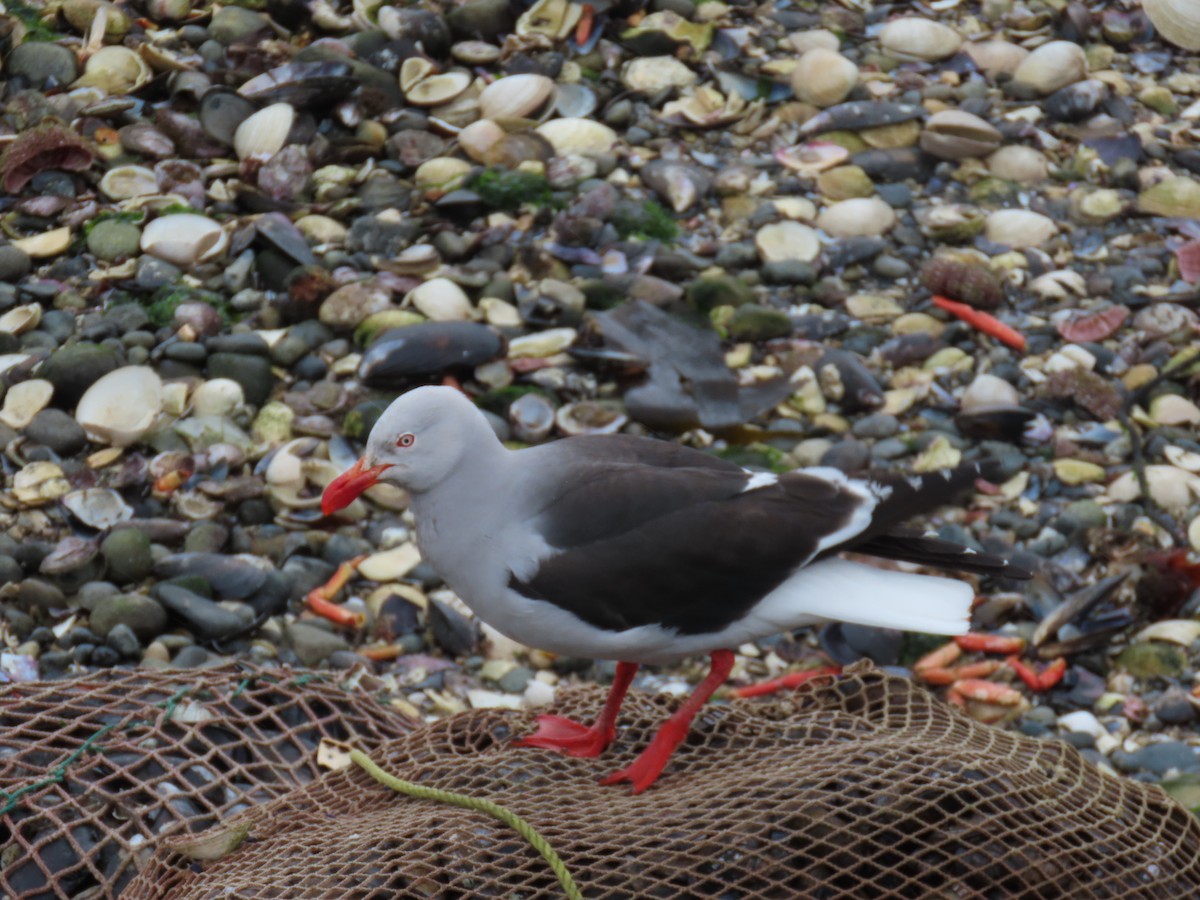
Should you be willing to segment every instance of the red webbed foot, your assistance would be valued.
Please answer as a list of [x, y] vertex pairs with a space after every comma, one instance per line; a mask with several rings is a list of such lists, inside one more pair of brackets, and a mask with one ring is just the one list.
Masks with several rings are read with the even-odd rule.
[[606, 786], [628, 781], [632, 784], [632, 794], [639, 794], [655, 782], [665, 767], [677, 746], [686, 736], [688, 728], [686, 723], [681, 727], [679, 722], [668, 720], [656, 734], [652, 741], [629, 766], [602, 778], [599, 783]]
[[614, 736], [612, 732], [605, 733], [596, 728], [583, 725], [567, 718], [549, 715], [540, 715], [538, 719], [538, 730], [533, 734], [515, 741], [515, 745], [549, 749], [575, 757], [588, 758], [598, 757], [608, 747]]

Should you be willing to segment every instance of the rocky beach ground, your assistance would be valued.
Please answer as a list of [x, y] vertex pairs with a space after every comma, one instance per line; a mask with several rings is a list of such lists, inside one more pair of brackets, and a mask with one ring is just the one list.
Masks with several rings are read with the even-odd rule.
[[[411, 384], [459, 384], [515, 445], [618, 430], [673, 439], [769, 471], [811, 465], [923, 472], [989, 456], [1003, 462], [1004, 478], [927, 523], [942, 536], [1015, 555], [1038, 570], [1033, 583], [980, 583], [973, 638], [961, 642], [835, 625], [740, 648], [734, 686], [862, 659], [907, 670], [981, 719], [1073, 744], [1105, 768], [1163, 784], [1190, 807], [1200, 807], [1200, 594], [1200, 408], [1197, 403], [1200, 232], [1200, 6], [1193, 0], [1083, 2], [791, 3], [468, 0], [465, 4], [247, 0], [239, 5], [13, 0], [0, 20], [4, 114], [0, 118], [0, 465], [0, 684], [115, 667], [204, 667], [234, 658], [338, 669], [366, 665], [388, 685], [396, 707], [427, 718], [474, 706], [542, 705], [564, 681], [609, 679], [613, 667], [521, 649], [479, 626], [419, 558], [403, 493], [381, 485], [334, 518], [321, 516], [320, 490], [352, 461], [382, 408]], [[684, 692], [698, 672], [688, 665], [642, 676], [640, 688]]]

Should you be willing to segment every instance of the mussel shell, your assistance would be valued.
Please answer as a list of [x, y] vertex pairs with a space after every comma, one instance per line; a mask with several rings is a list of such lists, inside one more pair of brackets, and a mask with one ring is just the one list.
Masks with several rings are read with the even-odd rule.
[[417, 324], [384, 332], [371, 345], [363, 357], [358, 374], [368, 386], [386, 386], [409, 379], [438, 373], [455, 367], [473, 367], [499, 357], [503, 351], [504, 341], [487, 326], [477, 323], [448, 321]]

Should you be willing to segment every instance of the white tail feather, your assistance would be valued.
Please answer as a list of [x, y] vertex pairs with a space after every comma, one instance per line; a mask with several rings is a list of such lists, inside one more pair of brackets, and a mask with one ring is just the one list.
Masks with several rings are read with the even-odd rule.
[[754, 619], [774, 622], [780, 631], [793, 627], [795, 623], [816, 617], [865, 625], [936, 634], [953, 635], [967, 633], [974, 591], [967, 583], [947, 578], [885, 570], [836, 558], [805, 567], [769, 595], [753, 612]]

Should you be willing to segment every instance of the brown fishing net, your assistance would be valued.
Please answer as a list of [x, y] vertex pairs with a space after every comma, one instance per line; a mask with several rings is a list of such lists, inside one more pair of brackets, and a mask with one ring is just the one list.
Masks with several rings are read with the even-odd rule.
[[[1064, 743], [1015, 736], [968, 720], [903, 679], [862, 668], [773, 702], [708, 706], [660, 782], [640, 796], [596, 785], [597, 777], [627, 763], [646, 743], [671, 704], [639, 695], [628, 699], [618, 741], [601, 760], [582, 760], [511, 746], [510, 737], [533, 729], [534, 714], [483, 710], [458, 715], [413, 732], [373, 752], [373, 759], [399, 778], [495, 801], [528, 820], [557, 850], [585, 896], [611, 898], [862, 898], [1161, 897], [1200, 896], [1200, 823], [1159, 789], [1101, 773]], [[128, 898], [539, 898], [562, 897], [562, 890], [544, 860], [513, 830], [484, 814], [398, 794], [352, 766], [246, 812], [250, 840], [216, 860], [202, 863], [161, 849], [125, 894]], [[587, 720], [600, 708], [602, 690], [565, 691], [556, 711]]]
[[82, 898], [118, 896], [163, 835], [200, 831], [307, 784], [323, 773], [316, 763], [316, 748], [323, 737], [348, 740], [368, 749], [405, 734], [414, 725], [375, 699], [362, 683], [349, 690], [357, 676], [343, 673], [302, 673], [229, 665], [200, 671], [113, 670], [72, 680], [15, 684], [0, 688], [0, 898]]

